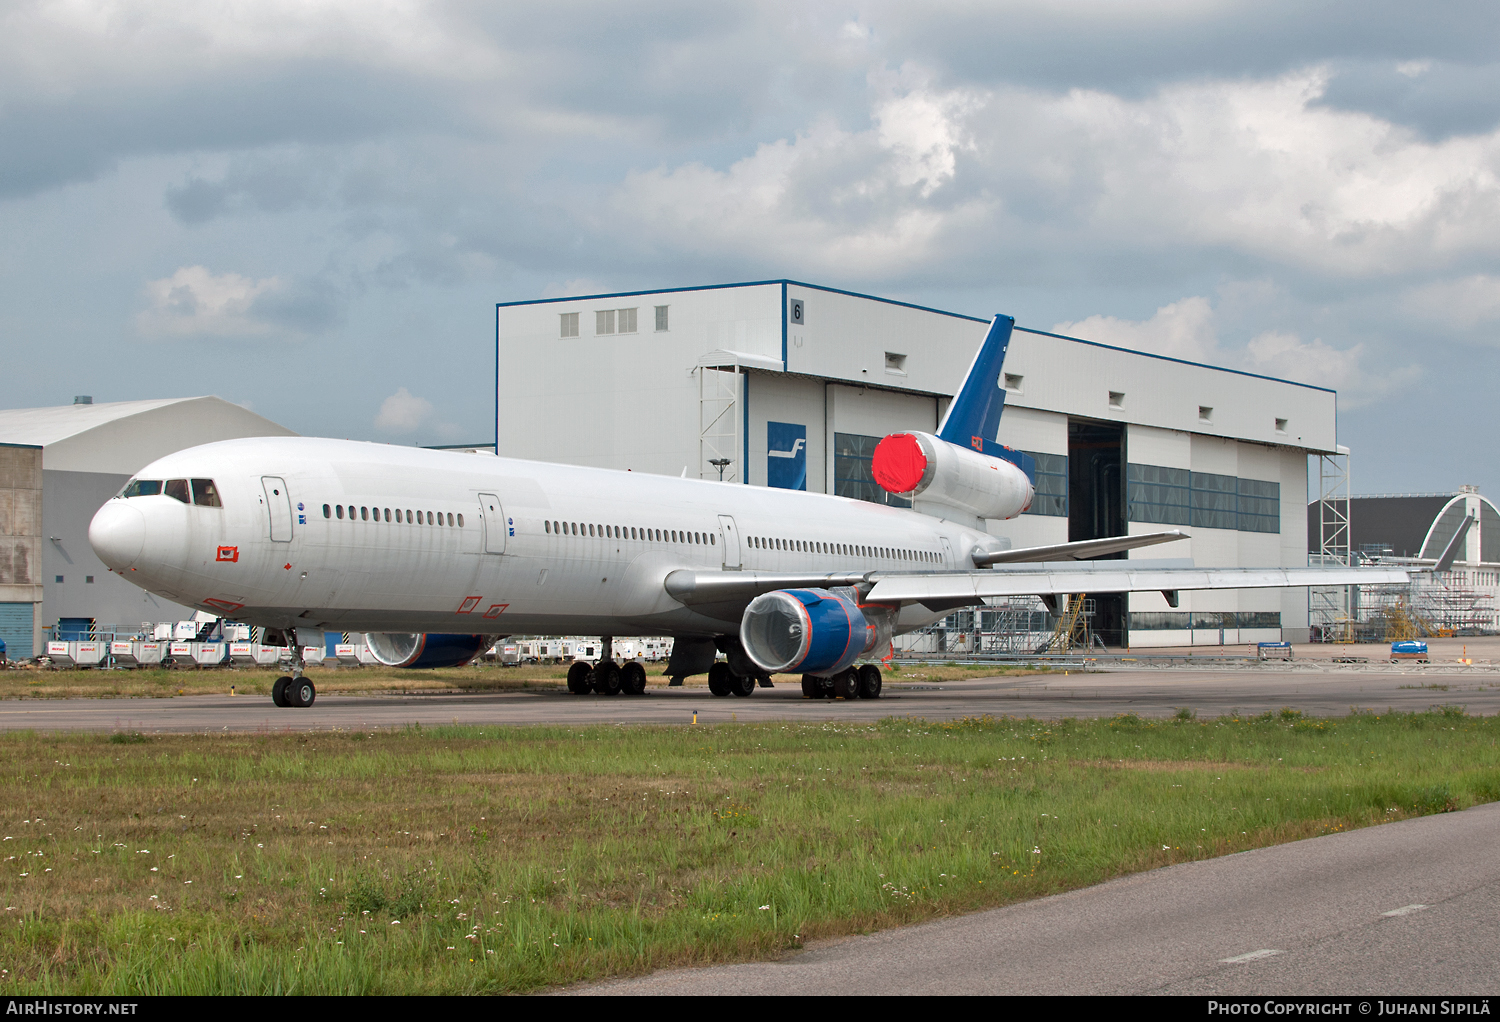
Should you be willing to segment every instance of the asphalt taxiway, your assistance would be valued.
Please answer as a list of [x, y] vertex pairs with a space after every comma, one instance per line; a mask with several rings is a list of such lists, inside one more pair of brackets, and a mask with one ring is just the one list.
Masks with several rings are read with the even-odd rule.
[[780, 961], [672, 971], [568, 991], [593, 994], [842, 995], [1024, 994], [1351, 995], [1369, 1006], [1349, 1012], [1379, 1014], [1376, 995], [1487, 995], [1500, 988], [1494, 964], [1500, 954], [1500, 858], [1492, 854], [1500, 835], [1500, 803], [1456, 813], [1425, 817], [1158, 869], [1082, 890], [952, 919], [813, 946]]
[[940, 720], [986, 714], [1046, 718], [1111, 716], [1124, 713], [1166, 717], [1185, 707], [1204, 717], [1273, 711], [1290, 706], [1314, 716], [1341, 716], [1357, 709], [1417, 711], [1454, 704], [1477, 716], [1500, 713], [1500, 671], [1435, 665], [1405, 669], [1391, 666], [1321, 665], [1318, 669], [1259, 666], [1220, 670], [1144, 668], [1103, 672], [1034, 675], [919, 684], [902, 682], [897, 671], [890, 674], [882, 699], [853, 701], [805, 699], [795, 684], [757, 690], [752, 696], [715, 698], [704, 687], [667, 688], [654, 683], [643, 696], [577, 696], [558, 690], [456, 695], [321, 695], [309, 709], [277, 709], [267, 697], [214, 695], [165, 698], [29, 699], [0, 701], [0, 730], [198, 732], [387, 728], [409, 725], [476, 724], [689, 723], [696, 712], [700, 723], [782, 720], [874, 720], [894, 715]]

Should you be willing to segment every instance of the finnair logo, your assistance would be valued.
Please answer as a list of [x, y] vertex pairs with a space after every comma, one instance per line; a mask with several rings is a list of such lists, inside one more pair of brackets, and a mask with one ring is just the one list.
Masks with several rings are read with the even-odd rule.
[[795, 459], [807, 444], [805, 438], [800, 438], [795, 440], [791, 449], [786, 451], [774, 450], [770, 450], [766, 453], [771, 457]]

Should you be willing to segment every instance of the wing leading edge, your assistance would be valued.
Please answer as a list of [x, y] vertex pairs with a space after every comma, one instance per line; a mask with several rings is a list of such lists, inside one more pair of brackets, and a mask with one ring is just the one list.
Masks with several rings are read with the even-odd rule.
[[1031, 595], [1044, 597], [1064, 594], [1232, 589], [1409, 583], [1409, 571], [1397, 568], [1258, 568], [1130, 567], [1129, 561], [1108, 561], [1092, 567], [1080, 562], [1051, 562], [1020, 568], [968, 572], [904, 573], [885, 572], [802, 574], [743, 571], [674, 570], [665, 579], [666, 592], [683, 605], [722, 608], [745, 605], [760, 594], [788, 588], [856, 586], [869, 602], [906, 604], [920, 603], [934, 611], [977, 605], [987, 598]]

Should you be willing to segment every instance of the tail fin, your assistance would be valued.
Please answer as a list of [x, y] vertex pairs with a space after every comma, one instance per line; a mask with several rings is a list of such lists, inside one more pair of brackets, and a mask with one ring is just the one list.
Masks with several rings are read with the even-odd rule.
[[999, 385], [1001, 372], [1015, 322], [1012, 317], [996, 315], [984, 340], [978, 350], [959, 391], [951, 403], [937, 434], [942, 439], [955, 445], [972, 448], [990, 456], [1010, 461], [1020, 467], [1034, 483], [1034, 459], [1023, 453], [1001, 445], [995, 439], [1005, 401], [1005, 392]]

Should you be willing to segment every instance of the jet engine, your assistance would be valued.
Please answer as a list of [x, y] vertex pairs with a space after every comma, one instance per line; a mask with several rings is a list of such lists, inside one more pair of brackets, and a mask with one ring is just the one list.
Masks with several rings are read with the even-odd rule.
[[1008, 519], [1018, 516], [1030, 507], [1035, 491], [1026, 470], [1006, 457], [1029, 460], [1029, 456], [989, 443], [1003, 455], [998, 457], [961, 447], [928, 433], [904, 432], [884, 436], [873, 453], [872, 474], [879, 485], [888, 492], [912, 497], [919, 511], [924, 503], [955, 509], [982, 519]]
[[463, 666], [479, 656], [493, 641], [492, 636], [459, 634], [387, 633], [366, 633], [364, 637], [367, 645], [376, 660], [384, 666], [419, 669]]
[[740, 631], [741, 646], [753, 662], [768, 673], [801, 673], [830, 678], [851, 666], [857, 658], [889, 645], [896, 614], [895, 608], [878, 605], [859, 605], [856, 591], [842, 588], [834, 590], [814, 589], [779, 590], [758, 596], [749, 604], [743, 616]]

